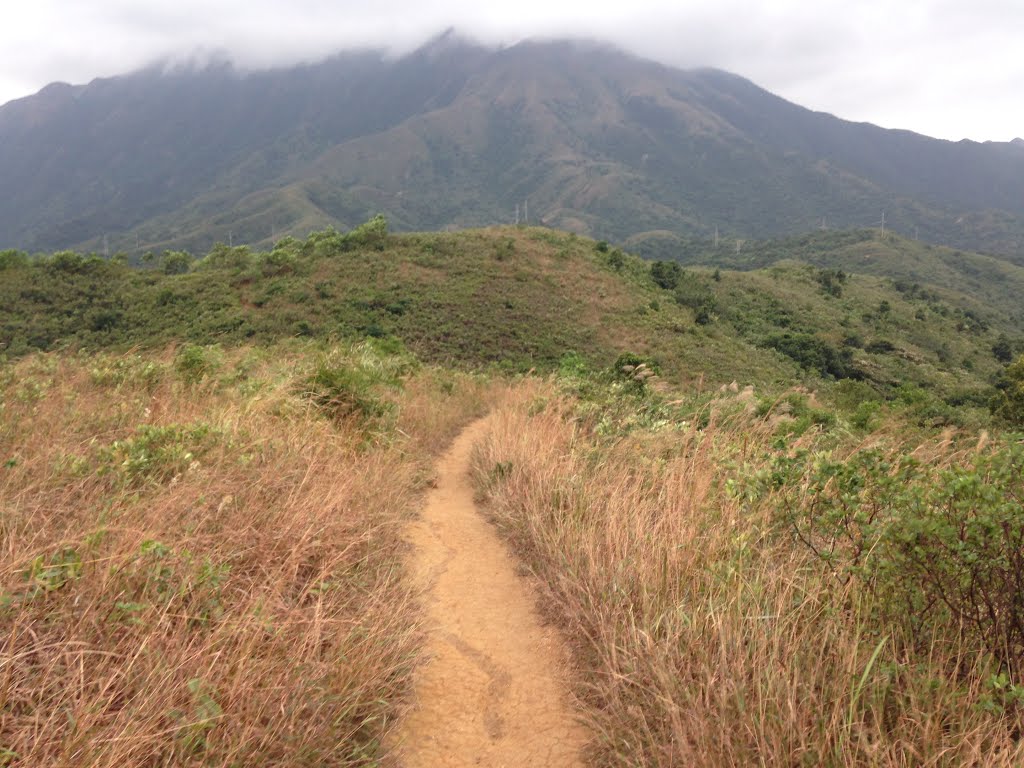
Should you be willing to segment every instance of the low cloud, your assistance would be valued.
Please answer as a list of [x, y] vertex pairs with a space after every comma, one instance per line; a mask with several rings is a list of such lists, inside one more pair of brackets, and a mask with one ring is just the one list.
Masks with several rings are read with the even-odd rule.
[[55, 0], [40, 0], [0, 12], [0, 44], [5, 52], [5, 66], [0, 78], [0, 102], [26, 95], [55, 80], [79, 82], [129, 71], [160, 59], [188, 57], [198, 52], [221, 52], [243, 67], [258, 68], [317, 60], [346, 47], [383, 47], [400, 54], [450, 26], [485, 43], [510, 44], [527, 37], [586, 37], [611, 41], [633, 52], [675, 66], [716, 66], [742, 75], [784, 97], [813, 109], [948, 138], [1009, 139], [1024, 132], [1024, 102], [1017, 98], [1024, 81], [1024, 59], [1016, 54], [1018, 30], [1024, 29], [1024, 5], [1012, 0], [910, 0], [896, 5], [885, 0], [800, 2], [784, 0], [756, 5], [738, 0], [701, 0], [685, 3], [645, 0], [628, 3], [554, 3], [532, 0], [496, 5], [458, 0], [381, 0], [372, 4], [327, 0], [92, 0], [88, 5]]

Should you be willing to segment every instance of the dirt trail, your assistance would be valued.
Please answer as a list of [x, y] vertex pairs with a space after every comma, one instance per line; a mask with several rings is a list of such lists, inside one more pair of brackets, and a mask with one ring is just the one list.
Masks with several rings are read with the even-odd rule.
[[566, 650], [555, 628], [541, 626], [528, 582], [515, 574], [515, 563], [498, 536], [475, 508], [468, 470], [470, 450], [487, 426], [480, 420], [463, 432], [439, 463], [437, 487], [430, 493], [421, 519], [410, 527], [409, 538], [414, 545], [413, 574], [426, 594], [428, 621], [427, 661], [416, 673], [414, 706], [396, 732], [391, 748], [401, 768], [442, 768], [460, 766], [485, 766], [489, 768], [581, 766], [579, 752], [588, 734], [574, 719], [565, 684]]

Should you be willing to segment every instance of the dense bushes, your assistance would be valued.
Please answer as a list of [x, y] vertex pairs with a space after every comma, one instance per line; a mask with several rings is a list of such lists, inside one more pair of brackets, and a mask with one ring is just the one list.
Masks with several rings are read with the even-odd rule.
[[938, 642], [966, 642], [969, 650], [993, 658], [1019, 680], [1024, 666], [1024, 445], [1003, 445], [942, 469], [907, 455], [893, 455], [877, 449], [861, 451], [841, 460], [805, 451], [776, 457], [761, 481], [775, 492], [780, 523], [829, 567], [843, 585], [852, 580], [871, 593], [881, 626], [894, 626], [917, 652], [925, 653]]
[[762, 342], [762, 346], [775, 349], [798, 363], [804, 369], [837, 379], [850, 378], [861, 378], [861, 373], [853, 363], [851, 349], [838, 349], [831, 344], [811, 334], [801, 333], [786, 333], [769, 336]]
[[1006, 425], [1017, 428], [1024, 428], [1024, 357], [1021, 357], [1003, 372], [996, 383], [996, 392], [990, 402], [990, 408], [995, 418]]

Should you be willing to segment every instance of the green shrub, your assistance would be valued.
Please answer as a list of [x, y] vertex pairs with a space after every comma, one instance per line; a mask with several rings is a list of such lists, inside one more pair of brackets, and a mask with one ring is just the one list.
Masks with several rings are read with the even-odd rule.
[[238, 272], [249, 269], [253, 263], [253, 255], [249, 246], [229, 246], [223, 243], [216, 243], [207, 256], [197, 263], [197, 269], [204, 270], [208, 269], [227, 270]]
[[787, 333], [770, 336], [763, 341], [761, 346], [775, 349], [795, 361], [804, 369], [837, 379], [850, 378], [862, 378], [862, 375], [852, 362], [852, 352], [848, 349], [838, 349], [826, 341], [811, 334], [801, 333]]
[[185, 251], [165, 251], [161, 258], [161, 268], [164, 274], [182, 274], [187, 273], [194, 260], [191, 254]]
[[311, 372], [301, 380], [299, 387], [301, 396], [313, 403], [332, 419], [354, 417], [364, 420], [381, 417], [388, 413], [392, 406], [377, 393], [383, 387], [399, 387], [403, 376], [416, 368], [416, 362], [405, 350], [400, 341], [389, 338], [373, 338], [348, 350], [334, 349], [318, 356]]
[[176, 425], [163, 426], [145, 425], [138, 427], [134, 436], [123, 440], [116, 441], [100, 451], [100, 475], [115, 474], [129, 485], [136, 486], [148, 481], [166, 481], [187, 471], [212, 445], [211, 430], [207, 425], [200, 424], [187, 427]]
[[28, 255], [22, 251], [11, 249], [0, 250], [0, 271], [28, 266], [30, 262]]
[[366, 222], [352, 230], [344, 236], [342, 244], [344, 249], [357, 246], [382, 247], [386, 241], [388, 230], [388, 221], [382, 214], [377, 214]]
[[178, 351], [175, 357], [174, 364], [175, 369], [186, 385], [193, 386], [214, 373], [220, 367], [221, 357], [219, 349], [211, 347], [204, 347], [196, 345], [187, 345]]
[[907, 456], [894, 457], [879, 450], [860, 451], [844, 461], [804, 451], [776, 458], [766, 483], [774, 489], [780, 524], [820, 559], [844, 583], [853, 578], [872, 596], [877, 621], [900, 627], [918, 650], [926, 652], [933, 643], [967, 641], [975, 651], [988, 655], [1016, 674], [1024, 673], [1024, 591], [1019, 587], [1024, 574], [1024, 445], [1006, 444], [943, 471]]
[[1024, 355], [1007, 367], [996, 382], [996, 392], [990, 400], [989, 406], [994, 418], [1003, 424], [1015, 428], [1024, 427]]
[[657, 261], [651, 264], [650, 271], [651, 277], [655, 284], [664, 289], [669, 290], [675, 289], [679, 283], [682, 274], [682, 270], [679, 264], [673, 261]]

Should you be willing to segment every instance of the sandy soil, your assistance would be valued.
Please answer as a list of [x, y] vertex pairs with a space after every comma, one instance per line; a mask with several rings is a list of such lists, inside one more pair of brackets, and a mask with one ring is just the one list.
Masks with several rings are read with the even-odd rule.
[[411, 526], [407, 536], [413, 545], [413, 573], [425, 595], [428, 623], [427, 662], [417, 670], [413, 707], [396, 730], [390, 747], [397, 765], [406, 768], [444, 768], [458, 766], [486, 766], [490, 768], [581, 766], [580, 751], [589, 735], [576, 721], [565, 682], [567, 651], [554, 626], [543, 626], [535, 610], [536, 598], [527, 579], [516, 574], [516, 564], [499, 537], [475, 507], [468, 469], [471, 446], [487, 427], [480, 420], [463, 432], [439, 463], [437, 487], [430, 493], [421, 519]]

